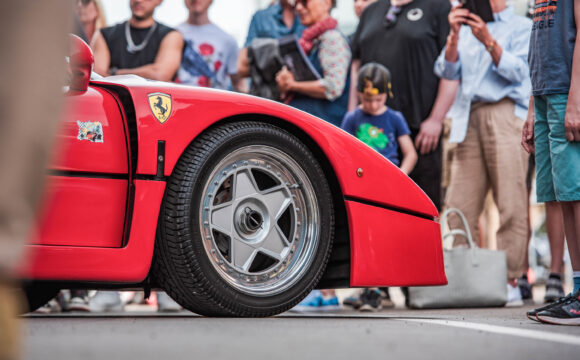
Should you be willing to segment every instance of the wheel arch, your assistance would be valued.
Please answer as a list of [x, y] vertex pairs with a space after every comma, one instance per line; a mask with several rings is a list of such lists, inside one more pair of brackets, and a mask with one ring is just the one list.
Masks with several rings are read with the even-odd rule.
[[332, 165], [322, 149], [311, 136], [298, 126], [283, 119], [271, 115], [257, 114], [241, 114], [224, 118], [213, 123], [198, 134], [191, 140], [190, 144], [207, 132], [217, 127], [231, 123], [247, 121], [259, 122], [274, 125], [290, 133], [298, 138], [312, 153], [321, 166], [331, 190], [335, 217], [335, 224], [334, 239], [331, 254], [326, 268], [317, 288], [342, 288], [350, 286], [350, 274], [351, 256], [348, 218], [343, 196], [343, 192]]

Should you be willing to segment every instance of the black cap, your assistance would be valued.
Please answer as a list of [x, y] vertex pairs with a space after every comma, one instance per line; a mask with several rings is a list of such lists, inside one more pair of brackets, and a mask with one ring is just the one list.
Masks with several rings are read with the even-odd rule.
[[391, 75], [389, 70], [384, 66], [375, 62], [371, 62], [366, 64], [360, 68], [358, 76], [357, 91], [370, 95], [376, 95], [384, 93], [387, 93], [389, 97], [393, 97], [391, 90]]

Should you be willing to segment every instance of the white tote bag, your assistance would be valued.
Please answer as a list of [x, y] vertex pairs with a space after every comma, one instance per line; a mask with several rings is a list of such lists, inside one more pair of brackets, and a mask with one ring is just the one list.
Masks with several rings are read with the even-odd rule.
[[464, 236], [468, 243], [469, 248], [458, 248], [444, 249], [445, 270], [448, 281], [448, 285], [437, 287], [409, 287], [409, 305], [413, 308], [446, 308], [469, 307], [489, 307], [504, 306], [507, 300], [507, 273], [506, 254], [502, 251], [496, 251], [478, 248], [473, 242], [469, 227], [463, 214], [457, 209], [452, 208], [446, 210], [441, 217], [442, 234], [447, 221], [448, 215], [454, 213], [460, 217], [464, 230], [458, 229], [452, 229], [443, 236], [443, 240], [450, 236], [459, 235]]

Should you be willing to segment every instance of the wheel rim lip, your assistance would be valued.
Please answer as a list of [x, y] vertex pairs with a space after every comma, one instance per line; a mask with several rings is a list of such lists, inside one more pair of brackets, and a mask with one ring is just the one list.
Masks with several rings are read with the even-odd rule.
[[[287, 290], [302, 278], [312, 264], [319, 245], [320, 229], [319, 220], [320, 216], [317, 198], [312, 184], [304, 169], [290, 156], [283, 151], [275, 147], [264, 145], [249, 145], [240, 148], [222, 158], [210, 174], [204, 185], [199, 211], [199, 227], [201, 231], [203, 245], [207, 256], [211, 264], [220, 276], [224, 280], [234, 288], [249, 295], [261, 297], [276, 295]], [[249, 274], [238, 270], [220, 253], [215, 242], [211, 222], [211, 213], [207, 209], [213, 202], [213, 197], [224, 181], [233, 174], [244, 170], [239, 170], [239, 164], [248, 163], [247, 171], [255, 168], [261, 171], [270, 172], [282, 170], [281, 180], [293, 180], [302, 185], [299, 189], [289, 190], [294, 199], [293, 206], [298, 206], [301, 211], [295, 211], [292, 217], [293, 229], [290, 233], [294, 239], [282, 260], [264, 271], [253, 274]], [[264, 168], [269, 163], [270, 167]]]

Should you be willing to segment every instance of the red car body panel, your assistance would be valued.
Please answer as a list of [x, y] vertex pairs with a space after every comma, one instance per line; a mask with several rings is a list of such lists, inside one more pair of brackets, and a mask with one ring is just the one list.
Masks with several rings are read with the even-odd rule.
[[36, 236], [30, 240], [30, 244], [46, 245], [99, 247], [121, 247], [123, 239], [128, 185], [128, 180], [55, 176], [51, 176], [46, 186], [45, 197], [40, 213]]
[[447, 283], [444, 272], [432, 270], [444, 267], [439, 224], [431, 220], [418, 218], [414, 216], [353, 201], [346, 201], [347, 209], [350, 221], [351, 249], [351, 287], [369, 287], [378, 284], [388, 284], [392, 286], [425, 285], [438, 285]]
[[[121, 110], [114, 96], [105, 90], [97, 87], [90, 87], [85, 93], [73, 92], [63, 98], [65, 110], [56, 139], [56, 150], [50, 168], [55, 170], [72, 171], [114, 174], [128, 174], [129, 169], [124, 114]], [[104, 136], [102, 142], [78, 141], [79, 129], [78, 121], [84, 122], [97, 121], [102, 125]]]
[[129, 239], [126, 246], [118, 248], [110, 248], [67, 246], [28, 245], [27, 258], [20, 270], [21, 277], [27, 279], [79, 281], [95, 281], [117, 283], [137, 283], [145, 279], [149, 272], [153, 253], [159, 206], [151, 206], [151, 204], [161, 204], [166, 183], [158, 181], [135, 180], [135, 203]]
[[[29, 259], [20, 270], [21, 278], [31, 279], [133, 283], [143, 281], [149, 272], [153, 253], [156, 229], [165, 186], [164, 179], [141, 180], [158, 174], [158, 141], [165, 141], [164, 168], [161, 175], [170, 176], [176, 163], [187, 146], [204, 131], [215, 124], [243, 116], [245, 121], [257, 117], [284, 122], [311, 139], [318, 146], [330, 165], [340, 187], [347, 211], [351, 251], [351, 286], [438, 285], [447, 284], [444, 271], [437, 209], [423, 192], [404, 174], [381, 155], [342, 130], [303, 112], [275, 102], [234, 93], [147, 81], [136, 77], [114, 77], [92, 82], [86, 93], [68, 97], [65, 121], [58, 139], [59, 146], [51, 169], [60, 172], [51, 178], [43, 212], [29, 248]], [[129, 92], [134, 107], [137, 135], [137, 164], [131, 164], [127, 119], [117, 91]], [[152, 115], [147, 95], [160, 92], [172, 96], [171, 116], [163, 124]], [[103, 143], [77, 140], [77, 121], [99, 121], [103, 128]], [[84, 225], [90, 227], [96, 225], [104, 228], [89, 237], [83, 237]], [[70, 172], [75, 177], [65, 180], [61, 179], [62, 172]], [[113, 178], [101, 179], [98, 174], [105, 174]], [[134, 201], [129, 189], [134, 185]], [[100, 198], [92, 202], [91, 194]], [[130, 168], [136, 168], [136, 174], [131, 174]]]

